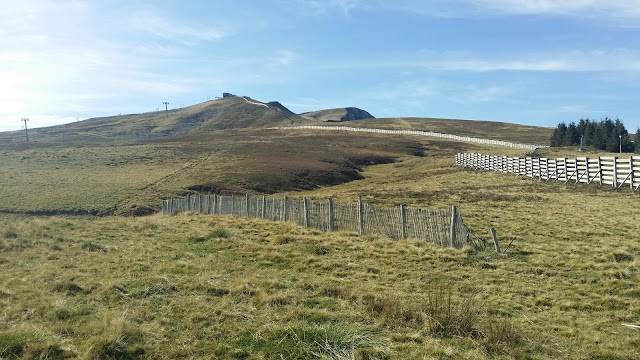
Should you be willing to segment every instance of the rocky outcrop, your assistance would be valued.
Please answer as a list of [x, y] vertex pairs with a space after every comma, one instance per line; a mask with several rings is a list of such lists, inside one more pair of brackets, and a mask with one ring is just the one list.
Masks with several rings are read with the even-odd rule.
[[344, 110], [346, 110], [346, 114], [339, 119], [341, 120], [333, 120], [334, 121], [338, 121], [340, 122], [356, 120], [372, 119], [375, 117], [371, 115], [371, 114], [364, 110], [358, 108], [352, 107], [348, 107]]
[[336, 108], [303, 113], [299, 115], [310, 120], [320, 121], [327, 122], [342, 122], [355, 120], [374, 119], [375, 117], [368, 112], [364, 110], [358, 108], [352, 107], [347, 107], [345, 108]]
[[276, 108], [281, 111], [283, 111], [287, 114], [289, 114], [293, 115], [294, 113], [292, 112], [287, 108], [283, 105], [277, 101], [271, 101], [273, 102], [268, 102], [267, 105], [272, 108]]

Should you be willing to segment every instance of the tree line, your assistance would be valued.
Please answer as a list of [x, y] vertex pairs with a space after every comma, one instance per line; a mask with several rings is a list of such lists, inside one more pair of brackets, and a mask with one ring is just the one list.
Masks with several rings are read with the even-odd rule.
[[631, 141], [629, 134], [624, 125], [619, 119], [613, 120], [609, 118], [605, 118], [598, 121], [587, 119], [580, 119], [579, 123], [572, 122], [568, 125], [563, 122], [559, 123], [551, 136], [550, 143], [551, 147], [573, 146], [575, 145], [608, 151], [609, 152], [640, 152], [640, 127], [636, 133], [635, 142]]

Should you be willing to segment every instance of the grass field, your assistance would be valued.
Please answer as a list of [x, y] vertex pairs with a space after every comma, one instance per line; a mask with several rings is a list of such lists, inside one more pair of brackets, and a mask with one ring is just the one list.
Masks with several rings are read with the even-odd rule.
[[488, 121], [456, 120], [450, 119], [419, 118], [379, 118], [347, 122], [347, 126], [391, 129], [406, 130], [416, 130], [429, 131], [488, 139], [508, 141], [527, 144], [542, 145], [547, 145], [553, 132], [553, 128], [549, 128]]
[[[0, 302], [4, 310], [0, 320], [0, 352], [5, 357], [12, 352], [29, 358], [75, 356], [86, 358], [137, 357], [302, 358], [498, 358], [631, 359], [640, 357], [638, 333], [620, 324], [638, 321], [640, 298], [637, 287], [639, 245], [633, 239], [640, 229], [635, 220], [640, 213], [631, 206], [623, 215], [617, 209], [638, 199], [627, 193], [534, 182], [494, 173], [477, 173], [442, 167], [436, 163], [421, 169], [441, 172], [433, 175], [434, 183], [463, 176], [467, 183], [440, 193], [435, 185], [424, 185], [424, 203], [458, 203], [467, 222], [479, 231], [495, 225], [502, 240], [517, 239], [506, 255], [440, 249], [418, 241], [393, 241], [372, 236], [361, 238], [349, 233], [326, 234], [285, 224], [224, 217], [187, 215], [134, 218], [47, 218], [4, 215], [0, 223]], [[389, 165], [379, 165], [364, 173], [372, 179], [359, 181], [367, 189]], [[335, 189], [343, 197], [356, 190], [352, 182]], [[383, 200], [395, 190], [379, 188]], [[574, 204], [594, 201], [577, 211]], [[489, 180], [494, 186], [479, 185]]]
[[346, 182], [361, 178], [359, 171], [366, 165], [389, 162], [398, 158], [420, 156], [423, 151], [423, 143], [409, 137], [391, 138], [344, 134], [317, 134], [310, 132], [286, 132], [262, 130], [216, 132], [211, 135], [129, 145], [97, 144], [90, 146], [55, 146], [18, 149], [5, 148], [0, 150], [3, 161], [0, 165], [0, 211], [43, 213], [143, 214], [160, 206], [160, 199], [184, 194], [191, 191], [238, 193], [271, 193], [289, 190], [312, 189]]
[[[454, 153], [467, 151], [518, 156], [519, 150], [416, 138], [392, 138], [371, 134], [338, 134], [245, 130], [204, 137], [122, 146], [101, 145], [59, 147], [1, 148], [0, 207], [6, 211], [44, 213], [63, 209], [97, 213], [132, 212], [159, 205], [158, 199], [191, 191], [254, 192], [286, 192], [291, 196], [353, 200], [358, 196], [373, 204], [436, 208], [456, 205], [476, 235], [487, 239], [489, 226], [496, 227], [503, 248], [514, 239], [506, 254], [441, 249], [413, 240], [397, 241], [371, 236], [360, 238], [351, 233], [322, 233], [281, 223], [198, 215], [123, 217], [0, 215], [0, 358], [209, 358], [254, 359], [308, 358], [344, 359], [501, 358], [566, 359], [639, 359], [640, 333], [620, 324], [640, 322], [640, 294], [638, 290], [640, 213], [637, 194], [592, 186], [541, 182], [499, 173], [470, 171], [452, 166]], [[571, 149], [541, 151], [544, 156], [571, 155]]]

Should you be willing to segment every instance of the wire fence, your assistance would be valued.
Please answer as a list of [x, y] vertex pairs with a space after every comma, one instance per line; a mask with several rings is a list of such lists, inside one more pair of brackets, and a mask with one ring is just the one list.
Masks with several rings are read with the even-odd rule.
[[280, 198], [272, 198], [264, 196], [254, 196], [247, 194], [243, 196], [208, 194], [194, 194], [180, 198], [163, 200], [162, 211], [165, 215], [186, 212], [202, 214], [211, 214], [230, 215], [269, 220], [292, 222], [301, 226], [326, 231], [337, 231], [356, 232], [360, 235], [382, 235], [394, 239], [421, 239], [445, 247], [462, 248], [466, 243], [477, 249], [482, 246], [474, 242], [472, 234], [463, 221], [461, 214], [455, 206], [447, 209], [431, 210], [409, 207], [402, 205], [395, 207], [383, 207], [363, 202], [360, 197], [356, 203], [339, 203], [329, 199], [322, 201], [317, 201], [306, 198], [298, 199], [286, 197]]

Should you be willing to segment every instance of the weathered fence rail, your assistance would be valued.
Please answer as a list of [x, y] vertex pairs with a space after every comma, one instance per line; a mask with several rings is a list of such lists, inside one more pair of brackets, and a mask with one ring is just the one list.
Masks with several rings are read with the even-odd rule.
[[477, 247], [470, 232], [463, 222], [461, 215], [455, 206], [448, 209], [436, 210], [428, 210], [404, 206], [392, 207], [381, 207], [366, 203], [359, 199], [357, 203], [342, 204], [329, 199], [325, 201], [315, 201], [307, 198], [297, 199], [287, 197], [281, 198], [269, 198], [265, 196], [252, 196], [248, 194], [243, 196], [208, 194], [195, 194], [180, 198], [163, 200], [162, 214], [171, 214], [183, 212], [190, 212], [202, 214], [211, 214], [232, 215], [276, 221], [286, 221], [295, 223], [301, 226], [327, 231], [345, 231], [356, 232], [360, 235], [383, 235], [393, 239], [403, 239], [412, 238], [425, 240], [446, 247], [460, 248], [467, 244]]
[[339, 126], [320, 126], [310, 125], [308, 126], [299, 126], [277, 127], [268, 128], [276, 130], [279, 129], [285, 130], [290, 129], [308, 129], [317, 130], [340, 131], [365, 132], [372, 133], [402, 135], [410, 135], [450, 139], [463, 142], [487, 144], [515, 148], [519, 148], [531, 150], [547, 147], [546, 145], [541, 145], [523, 144], [498, 140], [486, 139], [433, 132], [429, 131], [407, 130], [392, 130], [384, 129], [362, 128]]
[[551, 159], [545, 158], [494, 156], [474, 153], [460, 153], [455, 156], [455, 165], [471, 168], [511, 173], [547, 181], [551, 180], [576, 183], [597, 184], [611, 186], [615, 188], [629, 188], [635, 192], [640, 188], [640, 157], [631, 156], [627, 158], [607, 157], [587, 158], [589, 157]]

